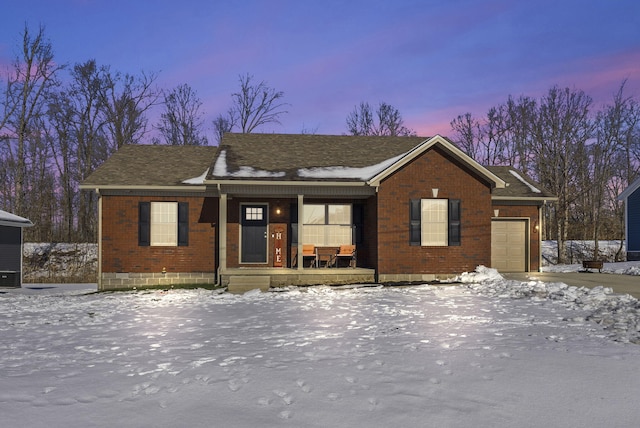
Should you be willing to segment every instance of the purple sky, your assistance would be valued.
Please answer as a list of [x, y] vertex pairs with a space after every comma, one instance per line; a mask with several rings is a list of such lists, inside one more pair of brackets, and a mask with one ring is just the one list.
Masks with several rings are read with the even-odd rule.
[[421, 135], [450, 134], [449, 122], [459, 114], [484, 115], [490, 107], [506, 101], [508, 95], [540, 97], [553, 85], [581, 89], [593, 97], [597, 107], [609, 102], [623, 80], [627, 79], [627, 94], [640, 98], [640, 0], [547, 0], [354, 1], [96, 0], [26, 0], [5, 2], [0, 9], [0, 67], [7, 67], [15, 53], [25, 21], [34, 29], [44, 23], [58, 62], [73, 64], [92, 59], [117, 71], [136, 74], [142, 71], [159, 73], [158, 86], [168, 89], [187, 82], [202, 100], [208, 128], [216, 115], [227, 110], [241, 74], [249, 73], [284, 92], [289, 111], [281, 123], [261, 130], [265, 132], [298, 133], [305, 129], [321, 134], [345, 134], [345, 118], [361, 100], [375, 105], [384, 100], [400, 110], [407, 125]]

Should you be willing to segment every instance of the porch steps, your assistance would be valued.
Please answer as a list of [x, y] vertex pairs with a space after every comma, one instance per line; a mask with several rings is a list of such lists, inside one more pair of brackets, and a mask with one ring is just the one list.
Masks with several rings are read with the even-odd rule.
[[271, 277], [266, 275], [257, 275], [253, 276], [241, 275], [233, 275], [229, 277], [228, 292], [237, 294], [241, 294], [255, 289], [259, 289], [264, 292], [268, 291], [271, 283]]

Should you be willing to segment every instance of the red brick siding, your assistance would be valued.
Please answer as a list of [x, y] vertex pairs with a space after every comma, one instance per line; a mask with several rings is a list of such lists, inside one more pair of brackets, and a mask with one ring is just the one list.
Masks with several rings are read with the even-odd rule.
[[493, 202], [493, 209], [499, 209], [499, 217], [510, 217], [529, 218], [530, 220], [529, 227], [530, 225], [529, 236], [530, 240], [529, 255], [530, 262], [529, 269], [531, 271], [539, 271], [540, 249], [540, 237], [541, 235], [539, 230], [536, 231], [534, 227], [537, 221], [539, 221], [538, 214], [539, 207], [535, 206], [528, 206], [524, 205], [520, 206], [510, 205], [502, 205], [498, 202]]
[[[438, 148], [432, 148], [383, 181], [380, 186], [378, 194], [378, 270], [380, 274], [450, 274], [473, 270], [479, 265], [489, 265], [491, 260], [491, 198], [489, 185], [470, 170]], [[461, 246], [433, 247], [411, 246], [409, 242], [409, 208], [411, 199], [432, 198], [432, 188], [439, 188], [438, 199], [461, 199]]]
[[[215, 230], [211, 223], [199, 223], [199, 219], [203, 216], [203, 197], [143, 197], [121, 196], [102, 196], [102, 272], [117, 272], [146, 273], [159, 272], [164, 268], [169, 272], [215, 272], [214, 246]], [[153, 202], [156, 201], [189, 202], [189, 246], [164, 247], [138, 246], [138, 210], [139, 202]]]

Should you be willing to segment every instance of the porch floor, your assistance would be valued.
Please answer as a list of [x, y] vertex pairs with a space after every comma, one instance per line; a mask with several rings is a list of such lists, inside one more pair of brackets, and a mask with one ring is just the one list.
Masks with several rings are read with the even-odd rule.
[[[222, 286], [229, 286], [230, 277], [262, 277], [269, 278], [269, 283], [270, 287], [298, 286], [303, 285], [335, 285], [361, 283], [375, 283], [375, 269], [357, 268], [305, 268], [300, 270], [296, 268], [245, 268], [228, 268], [220, 273]], [[233, 282], [238, 283], [235, 279]]]

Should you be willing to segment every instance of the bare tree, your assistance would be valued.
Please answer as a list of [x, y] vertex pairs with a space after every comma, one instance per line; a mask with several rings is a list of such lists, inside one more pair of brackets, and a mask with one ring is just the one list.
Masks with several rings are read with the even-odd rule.
[[236, 124], [237, 121], [235, 117], [235, 113], [233, 109], [229, 109], [226, 115], [220, 114], [214, 119], [213, 123], [216, 141], [220, 143], [224, 134], [224, 133], [231, 132]]
[[147, 74], [143, 72], [141, 76], [137, 78], [129, 74], [111, 73], [108, 69], [104, 69], [104, 76], [105, 84], [100, 95], [104, 118], [111, 145], [108, 151], [111, 153], [126, 144], [138, 144], [146, 134], [148, 121], [145, 113], [157, 103], [159, 96], [159, 91], [153, 86], [157, 77], [155, 74]]
[[468, 155], [482, 164], [487, 165], [486, 161], [480, 157], [480, 147], [482, 143], [484, 132], [482, 125], [477, 119], [473, 117], [471, 113], [469, 112], [459, 116], [450, 122], [450, 126], [454, 133], [454, 139], [458, 146]]
[[33, 125], [39, 115], [43, 114], [44, 99], [49, 89], [57, 83], [56, 77], [58, 72], [65, 66], [55, 64], [52, 46], [45, 36], [45, 28], [41, 25], [36, 33], [32, 34], [26, 24], [22, 34], [22, 44], [20, 54], [15, 57], [13, 72], [8, 76], [3, 108], [3, 112], [0, 116], [0, 133], [5, 146], [5, 152], [13, 168], [14, 198], [13, 210], [20, 215], [25, 215], [25, 202], [26, 188], [25, 183], [27, 172], [27, 152], [29, 143], [38, 141], [32, 133], [37, 133], [37, 128]]
[[251, 133], [257, 128], [264, 125], [274, 123], [280, 124], [280, 116], [288, 112], [284, 109], [287, 104], [281, 101], [285, 93], [268, 86], [265, 81], [261, 81], [257, 84], [253, 83], [254, 77], [248, 73], [239, 77], [240, 87], [240, 91], [232, 94], [234, 115], [237, 119], [237, 123], [242, 133]]
[[232, 105], [225, 114], [218, 115], [214, 122], [215, 136], [219, 143], [224, 133], [236, 130], [241, 133], [252, 133], [260, 127], [269, 124], [280, 124], [280, 117], [289, 112], [285, 109], [288, 104], [282, 101], [285, 92], [275, 90], [264, 81], [254, 83], [254, 76], [247, 73], [239, 76], [240, 90], [231, 94]]
[[166, 144], [173, 145], [207, 145], [207, 138], [203, 134], [201, 129], [204, 123], [203, 118], [203, 114], [200, 110], [202, 103], [193, 89], [186, 83], [175, 88], [164, 96], [164, 101], [165, 111], [161, 116], [160, 122], [157, 127], [161, 134]]
[[566, 244], [569, 231], [570, 210], [581, 190], [575, 178], [580, 176], [579, 169], [587, 167], [586, 144], [593, 134], [593, 126], [589, 116], [592, 100], [584, 92], [553, 87], [541, 101], [534, 127], [533, 151], [535, 155], [538, 178], [541, 184], [559, 197], [553, 217], [553, 223], [558, 243], [558, 263], [566, 263], [568, 259]]
[[384, 102], [380, 103], [377, 109], [374, 113], [368, 102], [361, 102], [346, 118], [347, 127], [350, 135], [366, 135], [389, 136], [415, 136], [415, 131], [405, 126], [403, 118], [398, 109]]

